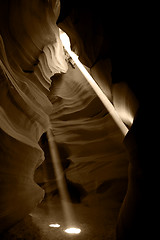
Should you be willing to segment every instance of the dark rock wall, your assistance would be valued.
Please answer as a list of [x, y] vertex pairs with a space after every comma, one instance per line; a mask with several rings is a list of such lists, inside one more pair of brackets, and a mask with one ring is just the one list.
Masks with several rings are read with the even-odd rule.
[[[149, 88], [153, 89], [150, 83], [150, 79], [146, 76], [148, 71], [146, 67], [149, 56], [146, 52], [148, 52], [148, 42], [149, 30], [147, 30], [147, 18], [142, 5], [129, 3], [125, 5], [122, 3], [100, 1], [100, 3], [88, 1], [84, 3], [81, 1], [69, 1], [70, 4], [67, 9], [63, 0], [61, 0], [61, 9], [60, 16], [58, 20], [58, 26], [68, 33], [71, 39], [72, 49], [79, 55], [82, 62], [86, 65], [91, 68], [91, 72], [100, 86], [113, 103], [118, 112], [123, 120], [131, 129], [125, 139], [126, 148], [130, 156], [129, 171], [129, 182], [127, 194], [121, 210], [117, 226], [117, 239], [125, 240], [134, 239], [141, 239], [153, 231], [152, 224], [152, 218], [148, 215], [153, 205], [152, 191], [149, 191], [151, 195], [147, 197], [148, 193], [147, 186], [147, 176], [150, 168], [154, 169], [147, 160], [151, 153], [149, 143], [151, 143], [150, 133], [152, 124], [147, 116], [147, 102], [152, 102], [151, 91]], [[110, 61], [112, 67], [109, 70], [109, 76], [106, 69], [111, 65], [105, 65], [105, 61]], [[151, 229], [147, 233], [145, 230], [146, 226]], [[146, 145], [148, 150], [148, 155], [146, 152]]]

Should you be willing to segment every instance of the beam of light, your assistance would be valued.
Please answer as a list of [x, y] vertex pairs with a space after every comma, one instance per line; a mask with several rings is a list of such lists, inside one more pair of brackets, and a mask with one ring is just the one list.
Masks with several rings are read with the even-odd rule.
[[66, 181], [64, 174], [63, 168], [62, 167], [60, 158], [56, 143], [52, 132], [51, 127], [47, 130], [47, 134], [50, 152], [51, 157], [54, 168], [54, 170], [58, 187], [59, 192], [61, 200], [62, 207], [64, 215], [64, 220], [65, 220], [67, 225], [70, 225], [75, 224], [76, 221], [74, 213], [72, 206], [70, 197], [68, 191]]
[[70, 227], [72, 228], [68, 228], [64, 230], [66, 233], [73, 234], [79, 234], [81, 231], [82, 230], [78, 228], [74, 228]]
[[58, 228], [60, 227], [60, 224], [56, 223], [54, 224], [49, 224], [49, 227]]
[[116, 124], [119, 128], [121, 132], [123, 137], [127, 134], [128, 130], [128, 129], [121, 119], [114, 107], [107, 97], [95, 81], [83, 65], [79, 60], [77, 55], [72, 51], [71, 50], [70, 46], [70, 42], [69, 38], [66, 33], [64, 33], [60, 28], [60, 38], [64, 47], [68, 53], [74, 61], [79, 69], [82, 73], [95, 92], [106, 108], [110, 114]]

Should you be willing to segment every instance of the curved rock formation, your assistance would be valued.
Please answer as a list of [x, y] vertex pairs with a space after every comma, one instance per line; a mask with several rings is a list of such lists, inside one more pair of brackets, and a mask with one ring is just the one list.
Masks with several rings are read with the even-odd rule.
[[[59, 9], [59, 3], [55, 1], [49, 2], [36, 0], [31, 2], [25, 0], [23, 1], [8, 1], [0, 3], [0, 13], [1, 17], [0, 26], [0, 82], [1, 86], [0, 93], [0, 116], [1, 138], [1, 147], [2, 151], [0, 156], [1, 160], [1, 191], [2, 195], [0, 204], [1, 208], [0, 215], [1, 222], [0, 227], [1, 231], [22, 218], [26, 213], [30, 212], [37, 203], [41, 201], [44, 194], [42, 189], [37, 186], [33, 180], [35, 169], [41, 164], [44, 159], [44, 154], [38, 143], [42, 133], [46, 131], [50, 125], [49, 115], [52, 109], [52, 105], [47, 96], [51, 82], [50, 77], [56, 73], [67, 72], [67, 64], [65, 60], [63, 49], [59, 36], [59, 31], [56, 25]], [[13, 197], [15, 197], [15, 206], [12, 205]]]

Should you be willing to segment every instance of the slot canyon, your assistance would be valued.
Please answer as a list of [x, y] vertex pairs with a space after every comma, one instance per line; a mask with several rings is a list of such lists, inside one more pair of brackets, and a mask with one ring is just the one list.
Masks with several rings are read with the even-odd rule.
[[[63, 240], [67, 239], [92, 240], [131, 240], [146, 239], [153, 230], [151, 214], [153, 210], [154, 196], [152, 189], [152, 183], [147, 182], [153, 169], [149, 153], [152, 143], [149, 133], [151, 130], [149, 101], [146, 108], [146, 79], [142, 74], [143, 55], [141, 9], [131, 2], [126, 4], [114, 1], [68, 0], [0, 0], [0, 7], [0, 239], [5, 240]], [[125, 136], [112, 117], [112, 113], [105, 106], [67, 51], [61, 39], [61, 33], [65, 33], [69, 36], [71, 51], [77, 55], [80, 61], [114, 108], [120, 120], [127, 130]], [[80, 234], [73, 233], [69, 234], [63, 230], [72, 225], [80, 229]]]

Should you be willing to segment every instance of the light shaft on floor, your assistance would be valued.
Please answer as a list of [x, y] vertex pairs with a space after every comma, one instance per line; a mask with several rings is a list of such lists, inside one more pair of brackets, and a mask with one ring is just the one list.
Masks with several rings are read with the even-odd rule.
[[104, 93], [93, 78], [86, 69], [83, 65], [79, 60], [77, 55], [72, 51], [71, 50], [70, 46], [70, 42], [69, 38], [66, 33], [64, 33], [61, 29], [60, 32], [60, 37], [63, 45], [66, 50], [70, 56], [74, 61], [77, 66], [84, 76], [99, 98], [102, 102], [109, 113], [113, 119], [116, 124], [119, 128], [124, 138], [128, 131], [128, 129], [121, 119], [114, 107], [113, 104], [112, 104]]
[[57, 147], [53, 134], [50, 128], [49, 128], [47, 132], [47, 134], [49, 146], [51, 157], [52, 162], [54, 167], [54, 170], [58, 187], [59, 192], [61, 200], [62, 206], [65, 216], [67, 222], [71, 224], [71, 221], [73, 224], [74, 220], [74, 217], [73, 210], [70, 204], [71, 201], [70, 198], [67, 187], [66, 180], [64, 174], [64, 172], [62, 166], [61, 161]]

